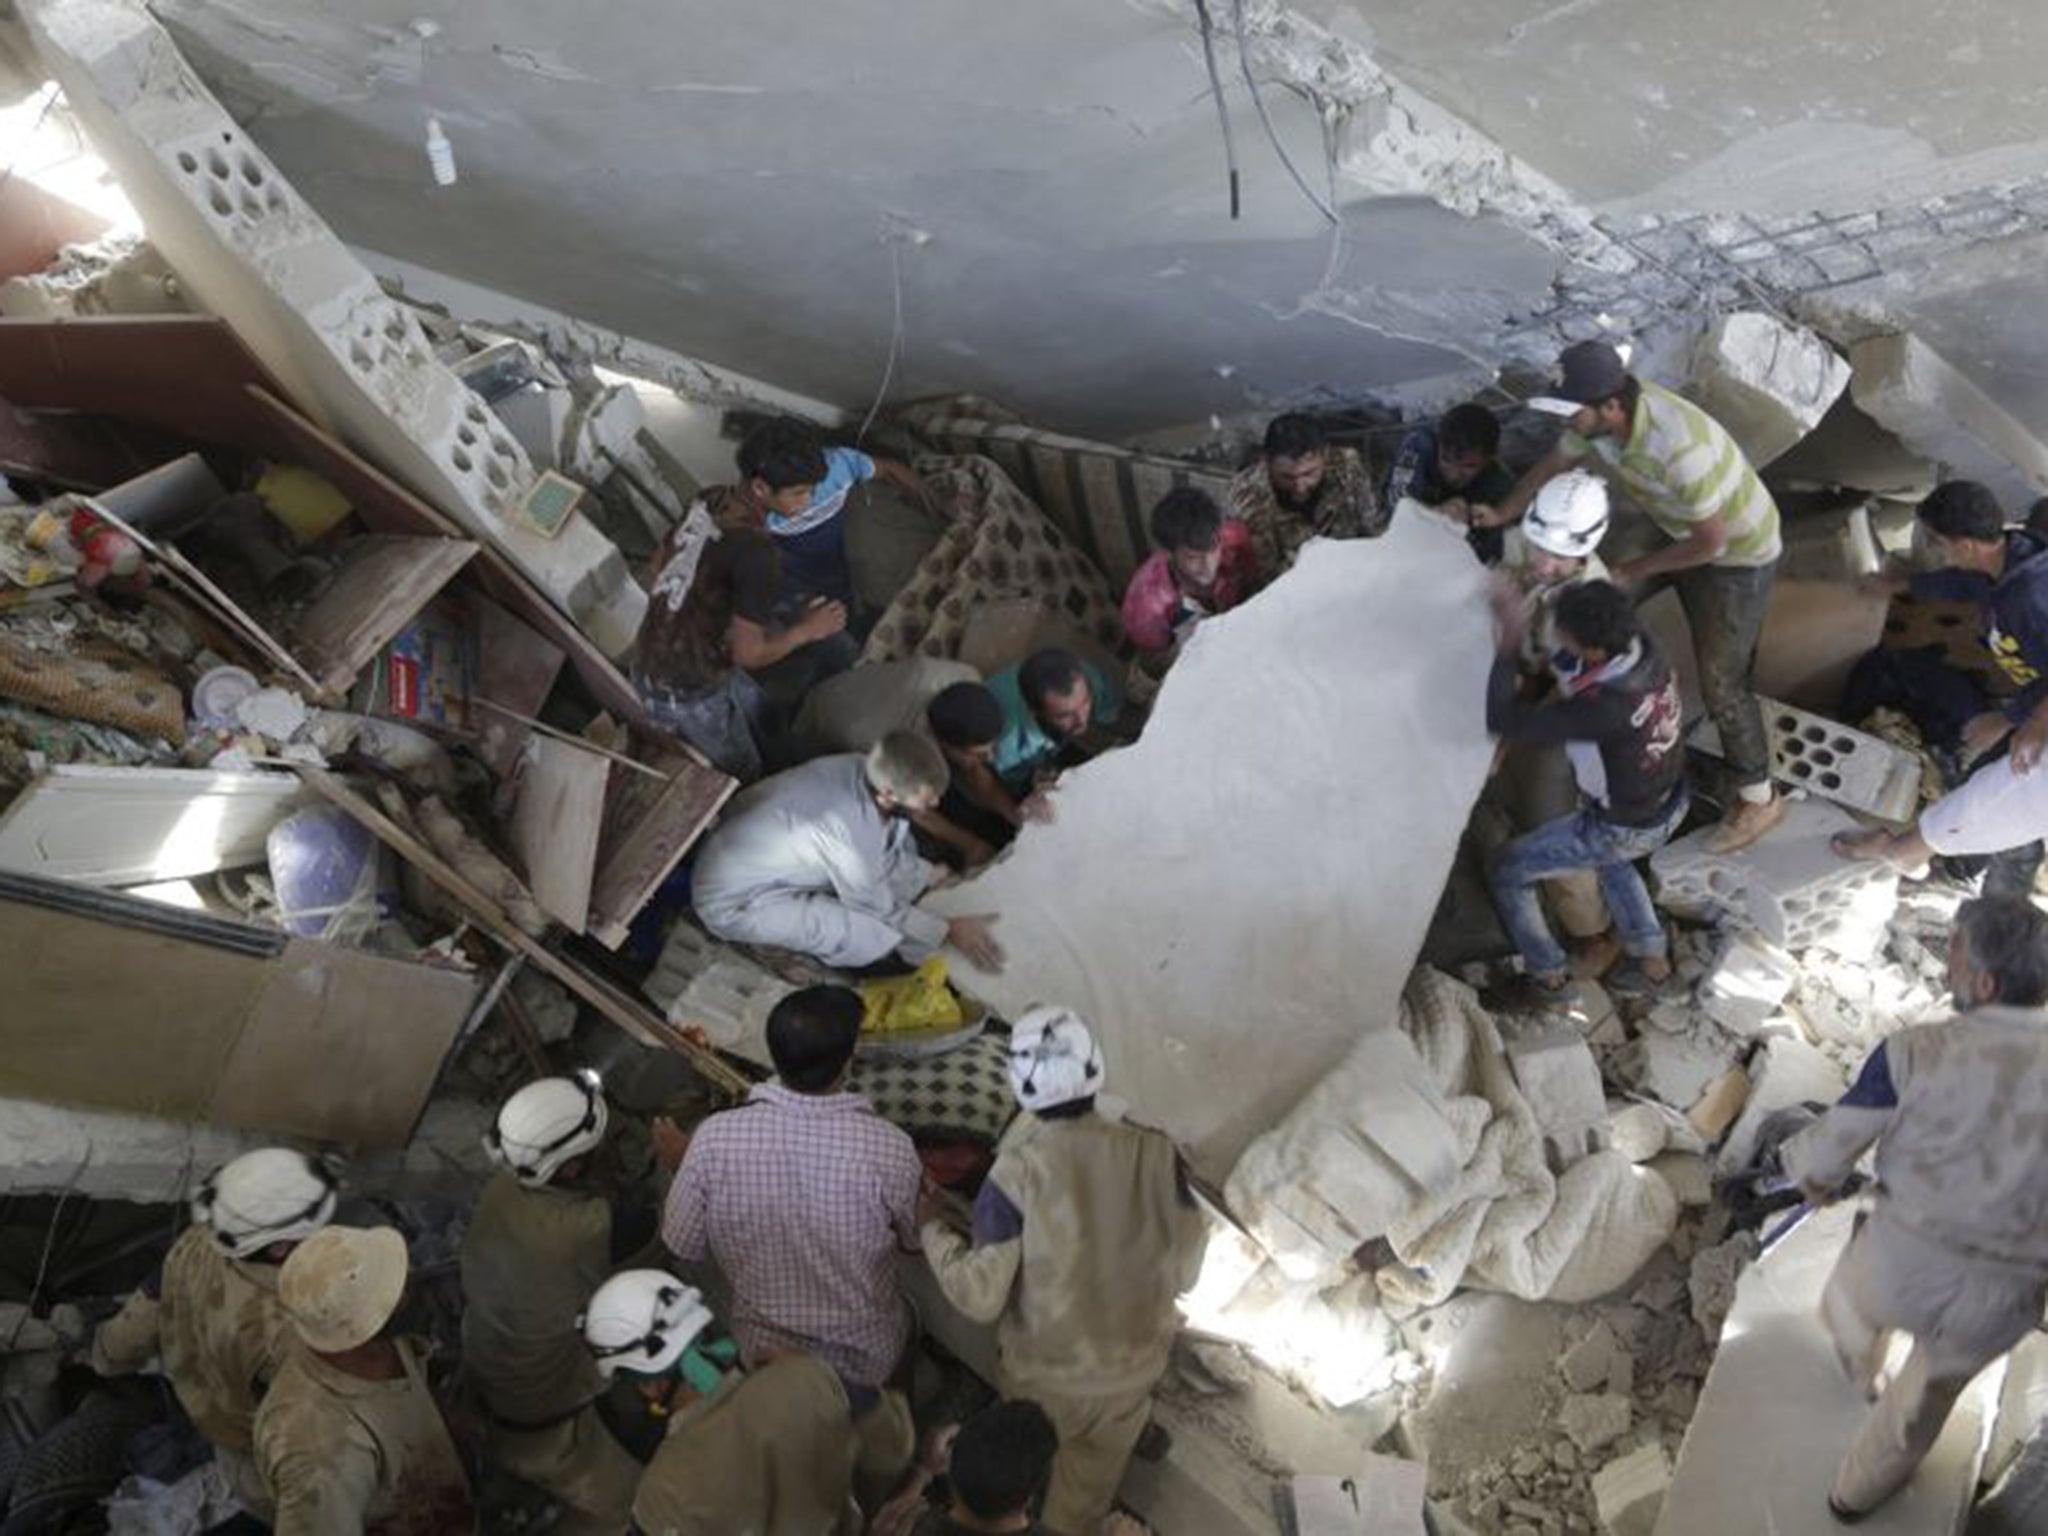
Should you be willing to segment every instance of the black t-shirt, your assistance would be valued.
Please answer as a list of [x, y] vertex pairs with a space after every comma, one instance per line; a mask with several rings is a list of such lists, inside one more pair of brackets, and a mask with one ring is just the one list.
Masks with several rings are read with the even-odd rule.
[[1497, 657], [1489, 683], [1487, 719], [1489, 729], [1504, 738], [1539, 743], [1591, 742], [1597, 744], [1606, 777], [1606, 819], [1621, 826], [1654, 826], [1684, 777], [1685, 761], [1682, 738], [1682, 708], [1674, 674], [1646, 637], [1640, 660], [1619, 675], [1571, 697], [1530, 704], [1519, 697], [1520, 668], [1516, 657]]
[[[672, 610], [657, 593], [643, 623], [636, 666], [640, 675], [657, 686], [687, 692], [711, 686], [730, 674], [733, 665], [726, 641], [728, 627], [735, 616], [764, 627], [771, 626], [780, 580], [780, 557], [773, 538], [760, 530], [728, 526], [703, 550], [690, 588], [680, 607]], [[673, 551], [665, 544], [657, 574]]]

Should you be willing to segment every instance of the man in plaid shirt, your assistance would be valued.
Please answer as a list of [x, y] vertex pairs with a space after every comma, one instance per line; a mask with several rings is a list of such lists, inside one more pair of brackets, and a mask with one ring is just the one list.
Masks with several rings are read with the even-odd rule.
[[[883, 1391], [896, 1372], [910, 1337], [910, 1312], [896, 1282], [895, 1255], [919, 1249], [917, 1206], [923, 1171], [910, 1137], [877, 1115], [862, 1096], [844, 1091], [862, 1019], [862, 999], [848, 987], [812, 986], [784, 997], [770, 1013], [766, 1034], [778, 1080], [756, 1086], [743, 1105], [709, 1118], [690, 1139], [667, 1198], [662, 1230], [664, 1245], [683, 1263], [714, 1262], [732, 1290], [730, 1325], [750, 1367], [775, 1352], [804, 1351], [831, 1365], [847, 1386], [863, 1444], [862, 1471], [902, 1470], [915, 1446], [908, 1411], [898, 1394]], [[681, 1134], [667, 1121], [658, 1123], [657, 1138], [671, 1154]]]

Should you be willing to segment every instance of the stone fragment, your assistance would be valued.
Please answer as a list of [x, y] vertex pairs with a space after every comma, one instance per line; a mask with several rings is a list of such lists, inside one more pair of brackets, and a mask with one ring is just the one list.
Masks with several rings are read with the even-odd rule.
[[1764, 1050], [1751, 1062], [1749, 1099], [1720, 1149], [1718, 1165], [1725, 1170], [1746, 1167], [1754, 1149], [1756, 1137], [1768, 1117], [1782, 1109], [1801, 1104], [1831, 1105], [1847, 1088], [1847, 1077], [1833, 1059], [1802, 1039], [1789, 1034], [1769, 1037]]
[[1687, 1285], [1692, 1317], [1709, 1342], [1718, 1340], [1725, 1319], [1734, 1302], [1737, 1282], [1742, 1272], [1756, 1257], [1757, 1243], [1753, 1234], [1745, 1232], [1694, 1255], [1690, 1264]]
[[1912, 451], [1946, 468], [1950, 475], [1983, 481], [2010, 507], [2023, 508], [2048, 488], [2048, 449], [2033, 432], [1933, 349], [1908, 333], [1896, 333], [1862, 340], [1850, 348], [1851, 389], [1856, 405], [1900, 438]]
[[1592, 1489], [1601, 1530], [1608, 1536], [1651, 1536], [1670, 1483], [1671, 1465], [1661, 1445], [1652, 1443], [1603, 1466], [1592, 1478]]
[[1788, 953], [1752, 932], [1739, 932], [1725, 938], [1700, 986], [1696, 997], [1704, 1012], [1725, 1028], [1740, 1035], [1754, 1034], [1778, 1009], [1792, 989], [1799, 975], [1798, 962]]
[[1606, 1100], [1598, 1065], [1584, 1037], [1570, 1027], [1561, 1025], [1520, 1032], [1506, 1040], [1506, 1050], [1512, 1071], [1539, 1124], [1555, 1167], [1567, 1166], [1604, 1142], [1606, 1134]]
[[1590, 1393], [1599, 1390], [1607, 1380], [1615, 1355], [1621, 1351], [1621, 1346], [1611, 1327], [1604, 1321], [1599, 1321], [1559, 1359], [1559, 1370], [1567, 1384], [1574, 1393]]
[[1818, 424], [1850, 382], [1851, 365], [1817, 334], [1762, 313], [1740, 312], [1720, 316], [1696, 345], [1685, 393], [1710, 412], [1734, 437], [1754, 466], [1762, 468], [1794, 445]]
[[1560, 1426], [1578, 1450], [1588, 1454], [1599, 1451], [1628, 1432], [1634, 1416], [1631, 1399], [1612, 1394], [1594, 1394], [1573, 1394], [1565, 1398], [1559, 1417]]

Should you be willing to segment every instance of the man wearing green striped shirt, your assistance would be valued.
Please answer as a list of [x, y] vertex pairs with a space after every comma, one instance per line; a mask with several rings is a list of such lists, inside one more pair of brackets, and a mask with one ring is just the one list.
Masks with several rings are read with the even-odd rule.
[[1629, 494], [1671, 542], [1611, 568], [1615, 581], [1637, 587], [1675, 585], [1693, 635], [1702, 691], [1720, 735], [1723, 754], [1738, 792], [1713, 841], [1715, 851], [1732, 851], [1754, 842], [1782, 819], [1786, 805], [1771, 783], [1769, 744], [1752, 679], [1756, 648], [1782, 548], [1777, 507], [1728, 431], [1699, 407], [1666, 389], [1634, 378], [1620, 354], [1605, 342], [1583, 341], [1565, 349], [1554, 372], [1551, 394], [1528, 401], [1532, 407], [1566, 418], [1566, 430], [1553, 448], [1495, 508], [1474, 508], [1474, 522], [1496, 527], [1518, 520], [1545, 482], [1588, 460]]

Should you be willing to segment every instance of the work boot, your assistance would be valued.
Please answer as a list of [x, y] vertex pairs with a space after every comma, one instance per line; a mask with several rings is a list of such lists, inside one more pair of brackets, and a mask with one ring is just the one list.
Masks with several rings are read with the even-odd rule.
[[1736, 852], [1756, 842], [1781, 822], [1787, 813], [1788, 803], [1784, 796], [1776, 793], [1766, 802], [1737, 798], [1708, 842], [1707, 851], [1714, 854], [1726, 854]]

